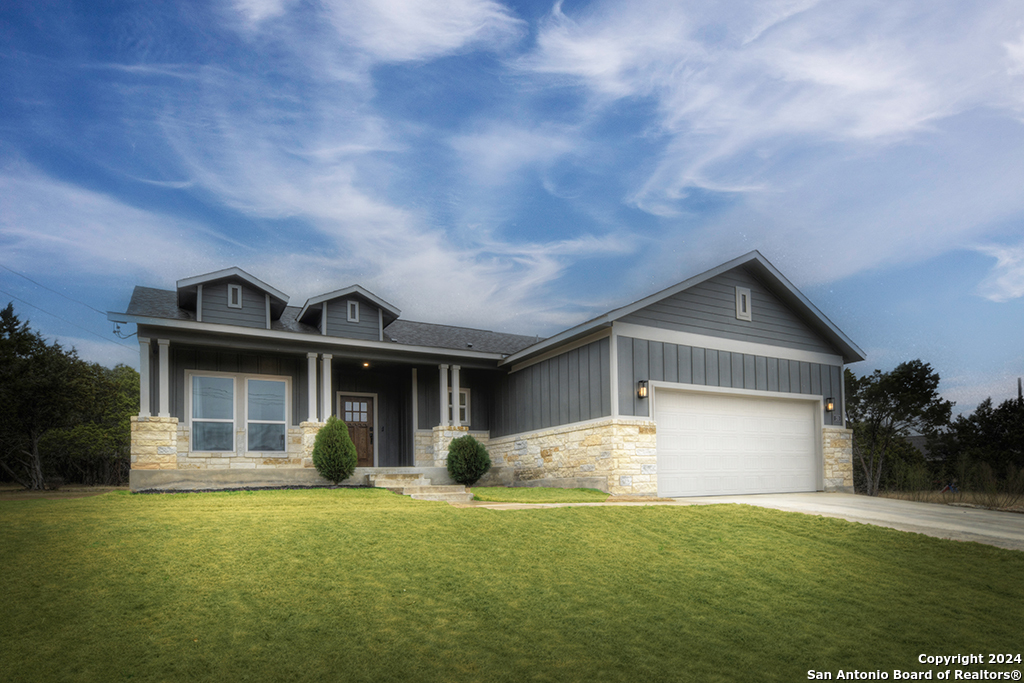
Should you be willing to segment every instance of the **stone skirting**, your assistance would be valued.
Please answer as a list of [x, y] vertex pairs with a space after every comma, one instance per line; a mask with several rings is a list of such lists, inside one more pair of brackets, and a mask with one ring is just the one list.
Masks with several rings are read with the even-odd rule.
[[512, 471], [514, 484], [537, 480], [603, 480], [607, 484], [597, 487], [616, 495], [657, 495], [656, 427], [652, 420], [604, 419], [532, 432], [489, 439], [489, 450], [493, 466], [508, 467]]
[[131, 468], [142, 470], [169, 470], [177, 469], [178, 437], [178, 419], [173, 417], [132, 416], [130, 420]]
[[852, 430], [839, 427], [824, 427], [823, 432], [823, 462], [824, 470], [823, 477], [824, 491], [833, 492], [854, 493], [852, 450]]
[[429, 433], [424, 430], [417, 432], [414, 438], [414, 445], [416, 449], [414, 456], [414, 462], [417, 467], [446, 467], [448, 449], [452, 440], [469, 434], [486, 447], [489, 445], [489, 431], [470, 431], [468, 426], [436, 426]]

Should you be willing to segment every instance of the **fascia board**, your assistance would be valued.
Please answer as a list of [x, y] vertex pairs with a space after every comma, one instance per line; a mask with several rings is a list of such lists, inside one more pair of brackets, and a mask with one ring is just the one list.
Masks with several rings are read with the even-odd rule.
[[297, 319], [301, 320], [309, 308], [322, 303], [328, 301], [355, 293], [359, 294], [374, 303], [382, 309], [398, 318], [400, 315], [401, 311], [389, 303], [378, 297], [359, 285], [352, 285], [352, 286], [324, 294], [313, 297], [307, 300], [300, 312]]
[[176, 281], [176, 289], [180, 289], [229, 277], [237, 277], [286, 303], [288, 302], [289, 296], [237, 267], [234, 267]]
[[393, 343], [371, 341], [252, 328], [243, 328], [230, 325], [121, 314], [115, 314], [118, 318], [117, 322], [130, 323], [152, 327], [159, 327], [240, 337], [249, 337], [280, 341], [292, 341], [324, 347], [342, 347], [414, 354], [485, 360], [501, 360], [504, 354], [473, 351], [465, 351], [435, 347], [401, 345]]

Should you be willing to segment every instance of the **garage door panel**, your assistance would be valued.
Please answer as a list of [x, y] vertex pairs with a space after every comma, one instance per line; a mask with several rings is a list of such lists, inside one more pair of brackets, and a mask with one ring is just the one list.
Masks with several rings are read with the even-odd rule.
[[657, 396], [658, 482], [659, 496], [713, 495], [802, 491], [814, 491], [817, 487], [817, 472], [820, 467], [817, 452], [817, 408], [814, 402], [743, 396], [703, 394], [659, 389]]

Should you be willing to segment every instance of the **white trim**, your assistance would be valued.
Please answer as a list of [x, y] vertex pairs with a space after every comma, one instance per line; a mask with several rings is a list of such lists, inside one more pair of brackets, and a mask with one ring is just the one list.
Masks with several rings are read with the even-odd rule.
[[439, 364], [440, 375], [440, 391], [439, 395], [440, 411], [440, 421], [438, 426], [447, 426], [448, 424], [448, 364]]
[[[453, 426], [457, 427], [462, 425], [469, 426], [472, 420], [471, 409], [471, 389], [467, 387], [459, 387], [458, 390], [460, 398], [464, 395], [466, 398], [466, 418], [464, 422], [453, 403], [453, 389], [450, 387], [446, 398], [448, 407], [449, 414], [453, 416]], [[458, 423], [454, 422], [456, 416], [458, 416]], [[459, 406], [461, 409], [461, 401]]]
[[159, 390], [158, 413], [158, 417], [169, 417], [169, 347], [170, 341], [166, 339], [158, 339], [159, 363]]
[[619, 377], [618, 372], [618, 359], [617, 348], [618, 344], [617, 339], [616, 329], [613, 325], [610, 329], [610, 357], [609, 361], [611, 401], [611, 417], [616, 418], [620, 418], [620, 412], [618, 392]]
[[307, 353], [307, 377], [308, 389], [307, 393], [308, 407], [307, 413], [309, 422], [317, 422], [317, 358], [318, 354], [314, 353]]
[[328, 319], [328, 312], [329, 302], [324, 302], [321, 308], [320, 329], [321, 335], [325, 336], [327, 335]]
[[370, 341], [339, 337], [329, 337], [320, 340], [309, 334], [252, 328], [233, 325], [209, 323], [144, 316], [110, 313], [107, 319], [117, 318], [118, 322], [165, 328], [217, 333], [238, 337], [250, 337], [283, 341], [315, 342], [321, 346], [326, 345], [340, 347], [348, 347], [427, 355], [435, 357], [442, 356], [467, 359], [501, 360], [505, 354], [399, 344], [388, 342]]
[[270, 295], [265, 293], [265, 301], [266, 323], [266, 329], [271, 329], [271, 308]]
[[[461, 426], [459, 411], [454, 403], [456, 394], [461, 398], [460, 387], [460, 365], [451, 365], [451, 372], [452, 379], [450, 390], [445, 398], [445, 400], [450, 407], [449, 411], [451, 423], [453, 427], [457, 427]], [[468, 412], [468, 404], [467, 406], [467, 414]]]
[[840, 426], [844, 428], [846, 427], [846, 410], [845, 406], [846, 402], [845, 399], [846, 395], [845, 388], [845, 366], [840, 368], [840, 392], [841, 396], [840, 401]]
[[150, 360], [151, 349], [149, 338], [138, 337], [140, 352], [140, 417], [151, 417], [150, 394], [151, 377]]
[[199, 284], [197, 287], [196, 314], [196, 318], [198, 322], [202, 322], [203, 294], [203, 284]]
[[386, 311], [398, 318], [400, 315], [401, 311], [382, 299], [373, 294], [359, 285], [352, 285], [352, 286], [310, 298], [306, 301], [297, 317], [298, 320], [302, 320], [309, 308], [318, 304], [326, 302], [333, 299], [341, 298], [350, 294], [358, 294], [362, 296]]
[[359, 323], [359, 302], [356, 300], [346, 300], [346, 308], [347, 322], [355, 323]]
[[287, 302], [289, 296], [279, 291], [237, 267], [233, 267], [197, 276], [183, 279], [176, 281], [176, 288], [180, 290], [186, 287], [234, 276], [239, 278], [266, 293], [269, 293], [282, 301]]
[[373, 399], [373, 422], [371, 428], [371, 437], [373, 449], [373, 466], [377, 467], [379, 462], [378, 455], [378, 444], [379, 446], [377, 414], [379, 403], [376, 393], [338, 390], [335, 395], [336, 409], [340, 420], [343, 416], [343, 412], [341, 404], [341, 396], [369, 397]]
[[514, 373], [531, 366], [549, 359], [593, 343], [611, 335], [612, 330], [610, 326], [592, 334], [588, 335], [568, 344], [546, 352], [534, 358], [511, 366], [509, 372]]
[[413, 367], [412, 369], [412, 428], [414, 432], [418, 429], [418, 379], [417, 368]]
[[326, 423], [331, 414], [332, 402], [332, 378], [331, 363], [333, 356], [330, 354], [323, 354], [321, 387], [322, 391], [322, 406], [321, 404], [322, 415], [320, 421]]
[[736, 286], [736, 319], [744, 321], [752, 321], [752, 315], [751, 292], [749, 288]]
[[[291, 377], [282, 375], [269, 375], [254, 373], [239, 373], [190, 369], [184, 371], [184, 416], [182, 422], [189, 431], [188, 451], [191, 456], [203, 453], [219, 453], [246, 454], [246, 457], [259, 457], [262, 453], [275, 454], [287, 453], [288, 432], [292, 422], [292, 400]], [[233, 448], [229, 451], [199, 451], [193, 449], [194, 442], [192, 407], [193, 388], [192, 384], [195, 377], [229, 378], [233, 380], [232, 411], [232, 426]], [[280, 381], [285, 383], [285, 426], [286, 442], [284, 451], [248, 451], [248, 383], [249, 379], [272, 381]], [[226, 422], [226, 420], [211, 420], [202, 421]]]
[[843, 364], [842, 357], [837, 355], [723, 338], [626, 323], [615, 322], [613, 327], [617, 334], [624, 336], [652, 341], [676, 344], [713, 350], [747, 354], [789, 360], [839, 366]]
[[[227, 308], [236, 308], [240, 309], [243, 308], [243, 297], [242, 288], [239, 284], [227, 283]], [[232, 302], [232, 296], [233, 292], [237, 292], [238, 296], [237, 304]]]
[[656, 423], [656, 402], [659, 389], [687, 393], [730, 395], [738, 397], [745, 397], [806, 402], [817, 405], [817, 410], [813, 411], [816, 431], [819, 437], [814, 440], [816, 463], [816, 490], [821, 491], [824, 485], [824, 472], [823, 443], [820, 437], [824, 426], [824, 397], [786, 392], [773, 392], [769, 391], [695, 385], [680, 385], [676, 383], [654, 380], [649, 380], [650, 419]]

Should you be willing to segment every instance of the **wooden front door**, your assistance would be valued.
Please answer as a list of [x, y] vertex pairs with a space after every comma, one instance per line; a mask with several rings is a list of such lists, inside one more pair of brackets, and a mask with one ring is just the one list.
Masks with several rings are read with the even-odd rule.
[[354, 396], [340, 395], [339, 400], [339, 415], [346, 423], [357, 452], [357, 467], [374, 467], [374, 398], [365, 396]]

